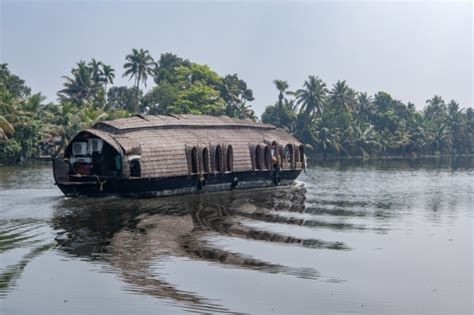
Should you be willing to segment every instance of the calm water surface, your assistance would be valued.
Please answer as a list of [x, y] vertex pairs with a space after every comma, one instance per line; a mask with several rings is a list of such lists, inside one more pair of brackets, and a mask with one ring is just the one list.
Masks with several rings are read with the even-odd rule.
[[327, 163], [313, 167], [294, 186], [157, 199], [89, 198], [67, 199], [53, 184], [50, 166], [45, 164], [0, 168], [0, 314], [146, 314], [191, 312], [274, 313], [379, 313], [472, 314], [473, 308], [474, 157], [448, 161], [430, 160]]

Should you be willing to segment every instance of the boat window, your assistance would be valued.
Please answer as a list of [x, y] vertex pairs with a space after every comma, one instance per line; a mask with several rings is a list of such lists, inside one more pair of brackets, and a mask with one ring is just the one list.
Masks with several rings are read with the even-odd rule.
[[87, 155], [87, 142], [76, 142], [72, 144], [72, 155], [75, 156], [83, 156]]
[[304, 162], [305, 164], [304, 153], [304, 145], [300, 145], [299, 148], [299, 153], [300, 161], [302, 162], [302, 166], [305, 167]]
[[130, 177], [141, 177], [141, 169], [140, 162], [138, 159], [134, 159], [129, 162], [130, 166]]
[[220, 145], [217, 145], [215, 149], [215, 156], [214, 163], [215, 163], [214, 167], [214, 171], [217, 172], [222, 172], [222, 150]]
[[285, 146], [284, 153], [284, 161], [289, 164], [293, 163], [292, 162], [293, 156], [293, 148], [292, 144], [288, 144]]
[[269, 169], [271, 168], [271, 164], [272, 160], [271, 151], [269, 147], [267, 146], [265, 146], [264, 153], [264, 161], [265, 169]]
[[122, 158], [120, 154], [116, 154], [113, 161], [114, 161], [112, 167], [112, 175], [115, 176], [119, 176], [121, 172], [122, 168]]
[[191, 151], [191, 172], [192, 174], [196, 174], [198, 169], [197, 158], [197, 152], [196, 147], [193, 147]]
[[257, 144], [255, 151], [255, 169], [260, 170], [262, 169], [262, 158], [261, 147], [258, 145]]
[[273, 158], [273, 156], [277, 157], [279, 152], [278, 151], [278, 145], [276, 141], [273, 141], [271, 147], [271, 154]]
[[227, 145], [226, 163], [226, 171], [231, 172], [233, 171], [233, 148], [230, 144], [228, 147]]
[[209, 152], [207, 147], [204, 147], [202, 150], [202, 168], [203, 172], [208, 173], [209, 173]]

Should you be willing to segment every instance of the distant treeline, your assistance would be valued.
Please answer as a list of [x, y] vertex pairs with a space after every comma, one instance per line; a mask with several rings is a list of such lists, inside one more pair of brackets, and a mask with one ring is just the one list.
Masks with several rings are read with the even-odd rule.
[[426, 105], [422, 111], [417, 111], [413, 103], [405, 104], [385, 92], [378, 92], [373, 96], [353, 90], [345, 81], [338, 81], [329, 89], [321, 79], [310, 75], [301, 88], [294, 92], [288, 91], [287, 81], [275, 80], [274, 84], [279, 91], [278, 100], [274, 105], [268, 106], [262, 116], [262, 121], [287, 129], [303, 142], [312, 146], [313, 152], [326, 156], [373, 156], [384, 155], [397, 156], [474, 154], [474, 112], [472, 108], [462, 109], [454, 99], [447, 103], [438, 95], [426, 101]]
[[[116, 72], [111, 66], [96, 60], [78, 62], [64, 79], [63, 89], [57, 92], [58, 102], [45, 104], [45, 98], [41, 93], [33, 94], [23, 80], [9, 71], [7, 64], [0, 65], [0, 163], [13, 162], [24, 158], [58, 154], [79, 130], [89, 127], [99, 120], [127, 117], [136, 113], [149, 114], [197, 114], [220, 115], [258, 120], [251, 106], [253, 92], [237, 74], [221, 76], [207, 66], [194, 63], [169, 53], [162, 54], [156, 62], [146, 49], [134, 49], [125, 59], [123, 76], [133, 80], [133, 86], [113, 86]], [[382, 91], [373, 96], [356, 92], [343, 81], [337, 81], [330, 90], [319, 77], [309, 76], [302, 88], [292, 92], [285, 80], [274, 80], [278, 92], [276, 103], [266, 108], [260, 120], [286, 129], [308, 145], [315, 154], [343, 156], [438, 154], [465, 154], [474, 153], [474, 116], [472, 108], [464, 110], [453, 100], [446, 104], [441, 97], [436, 96], [428, 101], [423, 111], [417, 111], [413, 103], [404, 104]], [[145, 94], [141, 88], [146, 86], [150, 78], [154, 86]]]

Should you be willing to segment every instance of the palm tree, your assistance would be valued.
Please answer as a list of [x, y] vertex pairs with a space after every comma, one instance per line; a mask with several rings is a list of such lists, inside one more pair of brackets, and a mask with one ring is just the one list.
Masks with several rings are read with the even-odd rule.
[[447, 123], [442, 123], [439, 127], [434, 130], [433, 135], [433, 145], [435, 150], [442, 154], [442, 153], [446, 153], [451, 152], [453, 140], [451, 131]]
[[368, 121], [372, 113], [373, 109], [373, 98], [370, 96], [365, 92], [361, 93], [359, 93], [357, 97], [357, 108], [359, 117], [364, 121]]
[[125, 71], [123, 77], [130, 76], [130, 79], [134, 78], [135, 82], [135, 86], [137, 90], [139, 90], [139, 86], [142, 79], [146, 88], [146, 81], [149, 75], [152, 76], [157, 67], [155, 61], [150, 55], [148, 50], [139, 49], [133, 49], [132, 54], [128, 54], [126, 57], [127, 62], [124, 65]]
[[[7, 139], [12, 136], [15, 131], [14, 125], [18, 120], [20, 116], [23, 116], [24, 112], [20, 109], [22, 105], [23, 101], [7, 90], [1, 89], [0, 92], [0, 139]], [[0, 84], [0, 88], [2, 87]]]
[[463, 110], [460, 110], [459, 105], [455, 100], [451, 100], [447, 105], [447, 114], [446, 121], [449, 126], [452, 136], [453, 144], [451, 153], [454, 154], [461, 153], [467, 149], [463, 144], [467, 142], [466, 139], [467, 123], [465, 119], [464, 120]]
[[287, 81], [275, 79], [273, 82], [279, 92], [278, 101], [278, 105], [277, 116], [278, 122], [277, 120], [278, 127], [281, 127], [281, 119], [283, 108], [283, 106], [284, 94], [289, 87]]
[[302, 135], [306, 132], [308, 123], [316, 116], [316, 114], [320, 115], [324, 110], [326, 104], [326, 100], [328, 91], [325, 84], [319, 77], [311, 75], [304, 83], [303, 88], [296, 91], [296, 96], [297, 104], [301, 106], [300, 108], [300, 112], [303, 116], [303, 125], [300, 131], [300, 135]]
[[364, 158], [368, 156], [368, 152], [370, 147], [381, 147], [380, 143], [377, 139], [377, 134], [371, 125], [367, 124], [362, 124], [358, 125], [355, 125], [353, 129], [354, 132], [352, 142], [356, 147]]
[[43, 102], [47, 99], [47, 98], [40, 93], [36, 93], [29, 97], [26, 101], [22, 107], [23, 107], [23, 109], [31, 114], [31, 116], [39, 116], [44, 106]]
[[120, 108], [116, 109], [112, 109], [111, 111], [108, 111], [106, 119], [108, 120], [112, 120], [122, 118], [126, 118], [130, 117], [131, 114], [127, 110]]
[[44, 136], [55, 137], [60, 137], [60, 144], [57, 151], [53, 155], [57, 155], [63, 150], [64, 150], [67, 144], [72, 138], [81, 128], [78, 122], [78, 115], [77, 117], [78, 109], [74, 103], [67, 101], [58, 106], [48, 106], [47, 109], [51, 114], [50, 118], [48, 122], [45, 126], [43, 132]]
[[11, 93], [7, 91], [1, 91], [0, 96], [0, 114], [7, 115], [15, 115], [19, 110], [23, 102], [23, 100]]
[[444, 100], [439, 96], [435, 95], [433, 98], [426, 101], [427, 106], [424, 108], [424, 112], [425, 116], [429, 119], [434, 119], [436, 120], [439, 116], [443, 114], [446, 109], [446, 106]]
[[321, 129], [317, 131], [317, 133], [318, 143], [322, 150], [325, 155], [327, 153], [329, 149], [333, 149], [336, 153], [340, 152], [342, 148], [341, 141], [339, 134], [339, 129], [330, 130], [330, 129], [326, 127], [322, 127]]
[[63, 76], [66, 81], [67, 82], [63, 83], [64, 89], [60, 90], [57, 94], [61, 101], [71, 101], [79, 105], [82, 105], [84, 101], [89, 100], [94, 95], [96, 86], [92, 78], [91, 72], [91, 68], [86, 65], [84, 61], [80, 61], [77, 65], [77, 68], [72, 69], [71, 73], [73, 77]]
[[13, 135], [13, 134], [15, 130], [13, 126], [7, 119], [7, 118], [1, 115], [0, 116], [0, 139], [9, 139], [10, 136]]
[[356, 105], [356, 92], [351, 88], [347, 84], [345, 80], [343, 81], [338, 81], [334, 84], [332, 89], [330, 93], [330, 98], [331, 102], [337, 109], [341, 110], [345, 110], [350, 112], [354, 110]]
[[251, 105], [247, 105], [244, 101], [239, 104], [237, 108], [237, 113], [236, 117], [242, 119], [248, 118], [254, 121], [257, 121], [257, 117], [254, 110], [251, 107]]
[[107, 113], [105, 113], [102, 109], [98, 108], [95, 108], [92, 106], [88, 107], [86, 107], [81, 109], [77, 115], [77, 116], [81, 129], [84, 129], [89, 128], [97, 122], [106, 118], [107, 117]]
[[94, 84], [100, 85], [100, 84], [102, 80], [103, 71], [102, 69], [103, 63], [92, 58], [88, 65], [89, 66], [93, 81], [96, 83]]
[[104, 83], [106, 98], [107, 96], [107, 85], [108, 83], [113, 84], [113, 81], [115, 77], [114, 71], [116, 71], [109, 65], [104, 65], [106, 64], [102, 65], [102, 75], [103, 75], [102, 79]]

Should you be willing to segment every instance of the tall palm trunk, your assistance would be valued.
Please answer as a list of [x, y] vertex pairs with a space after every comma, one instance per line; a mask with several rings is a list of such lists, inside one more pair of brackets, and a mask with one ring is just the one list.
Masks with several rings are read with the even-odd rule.
[[136, 84], [136, 102], [134, 108], [134, 114], [138, 114], [139, 104], [139, 86], [141, 77], [139, 72], [137, 77]]
[[107, 106], [107, 80], [104, 85], [105, 93], [105, 103]]
[[308, 123], [311, 118], [311, 112], [307, 113], [306, 111], [303, 118], [303, 128], [302, 126], [300, 137], [302, 138], [304, 135], [306, 131], [308, 124]]
[[279, 125], [278, 127], [281, 127], [282, 108], [283, 106], [283, 93], [284, 92], [280, 91], [279, 98], [278, 110], [277, 117], [277, 121]]

